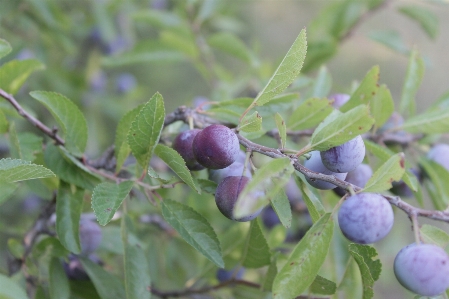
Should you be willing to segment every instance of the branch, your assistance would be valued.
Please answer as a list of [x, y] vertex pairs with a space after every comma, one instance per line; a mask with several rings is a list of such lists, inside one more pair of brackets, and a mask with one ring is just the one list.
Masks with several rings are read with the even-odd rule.
[[0, 89], [0, 96], [2, 97], [10, 103], [20, 115], [26, 119], [34, 126], [40, 130], [55, 141], [57, 145], [64, 145], [65, 141], [57, 134], [57, 130], [55, 129], [51, 129], [45, 125], [26, 111], [23, 108], [15, 99], [13, 96], [2, 89]]

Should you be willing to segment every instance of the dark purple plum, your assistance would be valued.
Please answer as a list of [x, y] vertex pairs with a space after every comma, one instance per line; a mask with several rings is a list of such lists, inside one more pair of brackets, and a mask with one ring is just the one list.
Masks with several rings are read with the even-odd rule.
[[350, 99], [350, 95], [337, 93], [338, 94], [333, 94], [328, 97], [330, 98], [328, 99], [333, 100], [332, 106], [336, 109], [338, 109], [342, 106]]
[[[215, 197], [216, 204], [221, 213], [226, 217], [232, 220], [243, 222], [252, 220], [258, 216], [262, 210], [261, 209], [251, 215], [239, 218], [235, 218], [233, 214], [236, 203], [239, 195], [250, 180], [248, 177], [242, 176], [229, 176], [224, 179], [217, 187]], [[255, 194], [248, 196], [250, 197], [254, 196], [255, 197], [261, 196], [263, 194]]]
[[89, 280], [89, 277], [81, 263], [78, 257], [74, 255], [70, 255], [69, 257], [69, 261], [63, 263], [63, 267], [67, 276], [70, 280], [78, 280], [76, 281], [85, 280]]
[[81, 246], [81, 255], [88, 255], [94, 252], [99, 246], [101, 242], [102, 238], [102, 234], [101, 227], [95, 222], [88, 219], [81, 217], [79, 230], [79, 234]]
[[229, 270], [228, 270], [221, 268], [217, 270], [216, 277], [219, 282], [224, 282], [229, 280], [232, 278], [238, 279], [242, 279], [245, 272], [245, 268], [244, 267], [240, 267], [236, 273], [236, 268]]
[[275, 226], [281, 223], [279, 218], [274, 210], [271, 206], [268, 206], [264, 208], [261, 214], [261, 218], [263, 223], [268, 229], [272, 229]]
[[403, 287], [411, 291], [422, 296], [435, 296], [444, 292], [449, 286], [449, 257], [442, 248], [431, 244], [410, 244], [399, 251], [394, 261], [394, 272], [397, 279]]
[[[304, 162], [304, 166], [312, 171], [328, 175], [333, 175], [337, 178], [343, 180], [346, 178], [347, 173], [337, 173], [331, 171], [323, 165], [319, 151], [313, 151], [310, 153], [311, 157]], [[320, 180], [316, 180], [306, 177], [307, 182], [312, 186], [318, 189], [327, 190], [333, 189], [336, 187], [334, 184]]]
[[445, 144], [435, 144], [427, 154], [427, 158], [439, 164], [449, 171], [449, 145]]
[[386, 236], [390, 231], [394, 223], [394, 215], [393, 210], [389, 202], [381, 195], [373, 193], [359, 193], [347, 198], [340, 207], [338, 214], [338, 222], [341, 230], [346, 238], [353, 242], [361, 244], [369, 244], [377, 242]]
[[243, 174], [244, 164], [241, 163], [236, 161], [226, 168], [214, 170], [210, 170], [209, 175], [210, 179], [218, 184], [225, 178], [229, 176], [241, 176], [243, 175], [249, 178], [253, 177], [252, 176], [251, 172], [249, 167], [247, 167], [245, 173]]
[[[357, 168], [347, 174], [345, 181], [352, 184], [363, 188], [366, 184], [373, 174], [373, 171], [371, 167], [367, 164], [360, 164]], [[339, 187], [335, 187], [337, 188], [333, 189], [336, 194], [340, 196], [343, 196], [346, 192], [345, 190]]]
[[320, 153], [321, 155], [322, 163], [331, 171], [341, 173], [346, 173], [352, 171], [357, 168], [357, 166], [361, 164], [364, 158], [365, 154], [365, 146], [362, 138], [360, 135], [345, 143], [335, 147], [329, 149]]
[[197, 161], [206, 168], [213, 169], [220, 169], [225, 168], [234, 163], [238, 156], [240, 151], [239, 141], [235, 133], [227, 127], [222, 125], [215, 124], [207, 127], [197, 134], [193, 142], [193, 153]]
[[202, 131], [198, 129], [193, 129], [191, 130], [187, 130], [182, 132], [177, 136], [173, 142], [172, 146], [181, 156], [185, 161], [188, 168], [193, 171], [205, 169], [201, 164], [199, 164], [194, 155], [193, 150], [193, 141], [197, 134]]

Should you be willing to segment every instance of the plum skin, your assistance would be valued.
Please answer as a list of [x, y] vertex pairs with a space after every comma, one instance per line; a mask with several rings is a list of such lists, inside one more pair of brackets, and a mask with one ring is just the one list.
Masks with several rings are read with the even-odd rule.
[[394, 272], [397, 279], [405, 288], [417, 294], [424, 296], [434, 296], [443, 293], [449, 286], [449, 257], [441, 247], [430, 244], [418, 244], [413, 243], [401, 249], [394, 260]]
[[[347, 173], [338, 173], [330, 171], [329, 169], [325, 167], [321, 160], [320, 152], [316, 151], [312, 151], [309, 159], [304, 162], [304, 166], [312, 171], [328, 175], [333, 175], [337, 178], [343, 180], [346, 178]], [[317, 189], [326, 190], [334, 189], [336, 186], [334, 184], [320, 180], [311, 179], [306, 176], [306, 179], [309, 184]]]
[[214, 124], [215, 125], [208, 126], [196, 135], [193, 141], [193, 153], [197, 161], [206, 168], [213, 169], [221, 169], [227, 167], [236, 161], [240, 151], [239, 141], [235, 133], [227, 127], [222, 125]]
[[338, 214], [338, 222], [341, 230], [344, 236], [351, 241], [361, 244], [369, 244], [377, 242], [386, 236], [390, 231], [394, 223], [394, 215], [393, 210], [389, 202], [384, 197], [379, 194], [371, 193], [359, 193], [347, 198], [340, 207]]
[[194, 155], [193, 150], [193, 141], [196, 136], [202, 130], [198, 129], [193, 129], [184, 131], [177, 135], [173, 142], [172, 146], [181, 156], [184, 159], [189, 170], [193, 170], [193, 171], [205, 169], [201, 164], [199, 164]]
[[322, 163], [331, 171], [339, 173], [346, 173], [354, 170], [357, 166], [361, 164], [364, 158], [365, 154], [365, 146], [362, 138], [360, 135], [345, 143], [335, 147], [329, 149], [320, 153], [321, 155]]
[[[222, 268], [221, 268], [217, 270], [216, 277], [219, 282], [224, 282], [229, 280], [234, 277], [233, 276], [233, 275], [236, 269], [226, 270]], [[245, 268], [242, 267], [241, 266], [235, 274], [234, 278], [238, 280], [242, 279], [245, 272]]]
[[[221, 213], [227, 218], [235, 221], [244, 222], [252, 220], [258, 216], [262, 210], [261, 209], [250, 215], [239, 218], [235, 218], [233, 214], [236, 203], [239, 195], [250, 180], [248, 177], [242, 176], [229, 176], [224, 179], [217, 187], [215, 197], [216, 204]], [[260, 196], [259, 194], [255, 194], [252, 196]]]
[[430, 150], [427, 154], [427, 158], [439, 164], [447, 170], [449, 171], [449, 157], [448, 159], [449, 153], [449, 145], [445, 144], [435, 144]]
[[329, 96], [329, 99], [333, 100], [332, 105], [335, 109], [338, 109], [342, 106], [350, 99], [350, 95], [346, 94], [336, 93], [338, 94], [333, 94]]
[[[362, 188], [365, 187], [366, 184], [373, 174], [373, 171], [371, 167], [367, 164], [360, 164], [357, 168], [347, 174], [345, 181], [352, 184]], [[333, 190], [337, 195], [342, 196], [347, 192], [342, 188], [340, 187], [337, 187]]]
[[96, 223], [90, 220], [81, 218], [80, 222], [79, 233], [81, 248], [81, 255], [88, 255], [94, 252], [99, 246], [101, 242], [102, 238], [102, 232], [100, 226]]
[[250, 170], [247, 166], [245, 173], [243, 173], [244, 166], [245, 165], [241, 163], [236, 161], [229, 166], [225, 168], [221, 169], [213, 170], [210, 171], [209, 176], [210, 179], [218, 184], [224, 179], [229, 176], [241, 176], [243, 175], [251, 179], [252, 175]]

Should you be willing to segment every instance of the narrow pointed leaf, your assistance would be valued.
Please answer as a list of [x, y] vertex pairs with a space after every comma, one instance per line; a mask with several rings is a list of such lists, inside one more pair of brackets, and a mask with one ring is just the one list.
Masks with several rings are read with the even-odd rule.
[[301, 130], [315, 127], [329, 115], [333, 110], [331, 103], [328, 99], [324, 98], [310, 98], [305, 101], [300, 105], [296, 108], [290, 116], [287, 122], [287, 127], [292, 130]]
[[8, 121], [3, 111], [1, 109], [0, 111], [0, 133], [6, 133], [8, 131], [9, 125]]
[[437, 163], [427, 159], [423, 158], [418, 162], [423, 168], [427, 175], [430, 179], [435, 189], [435, 196], [431, 196], [438, 202], [440, 202], [440, 206], [447, 206], [449, 203], [449, 183], [448, 185], [449, 177], [449, 172], [444, 167]]
[[256, 132], [261, 130], [262, 128], [262, 118], [259, 113], [256, 111], [250, 115], [246, 115], [242, 120], [240, 123], [239, 128], [238, 126], [239, 131], [248, 132]]
[[165, 199], [162, 203], [162, 214], [165, 219], [180, 235], [184, 240], [220, 268], [224, 268], [224, 263], [219, 242], [216, 233], [204, 217], [188, 206], [182, 204], [171, 200]]
[[9, 43], [5, 40], [0, 38], [0, 58], [4, 57], [5, 56], [9, 53], [10, 53], [12, 49]]
[[375, 66], [370, 69], [358, 87], [351, 96], [350, 98], [339, 110], [343, 112], [346, 112], [362, 104], [368, 104], [371, 99], [375, 96], [378, 90], [379, 71], [379, 66]]
[[0, 68], [0, 87], [8, 93], [12, 94], [16, 94], [27, 79], [34, 71], [41, 70], [45, 68], [43, 64], [37, 60], [31, 59], [26, 60], [13, 60], [4, 64]]
[[300, 33], [277, 69], [267, 84], [254, 100], [252, 106], [261, 106], [269, 102], [277, 95], [284, 91], [295, 79], [299, 74], [303, 64], [307, 50], [306, 31], [304, 28]]
[[46, 107], [51, 113], [57, 122], [64, 134], [65, 142], [65, 146], [73, 155], [81, 156], [83, 153], [87, 144], [88, 134], [87, 122], [82, 112], [71, 100], [60, 94], [52, 92], [38, 91], [34, 91], [29, 94]]
[[325, 210], [321, 202], [313, 192], [309, 189], [309, 185], [307, 184], [301, 179], [299, 182], [299, 186], [302, 193], [302, 196], [304, 201], [306, 205], [312, 220], [314, 223], [318, 221], [325, 213]]
[[5, 299], [28, 299], [27, 293], [25, 291], [16, 281], [7, 276], [3, 274], [0, 274], [0, 298]]
[[132, 123], [128, 135], [128, 142], [134, 155], [141, 166], [145, 169], [147, 169], [148, 164], [153, 153], [155, 147], [159, 141], [165, 118], [165, 109], [162, 96], [157, 92], [142, 108], [136, 118]]
[[370, 130], [374, 121], [373, 117], [369, 113], [369, 107], [365, 105], [361, 105], [342, 114], [322, 127], [321, 126], [316, 129], [311, 138], [310, 145], [311, 150], [316, 150], [323, 151], [342, 144]]
[[285, 122], [282, 117], [279, 113], [276, 113], [275, 116], [275, 120], [278, 131], [281, 144], [281, 148], [285, 148], [286, 140], [287, 137], [286, 132], [286, 126]]
[[368, 181], [364, 187], [363, 192], [379, 192], [387, 190], [391, 188], [393, 181], [399, 181], [402, 177], [405, 171], [405, 161], [403, 153], [398, 153], [389, 158], [386, 162], [379, 167]]
[[371, 100], [370, 105], [371, 110], [370, 111], [375, 120], [376, 127], [381, 127], [389, 118], [394, 111], [394, 102], [389, 89], [385, 85], [381, 85], [375, 97]]
[[417, 50], [413, 50], [410, 55], [410, 57], [405, 79], [402, 91], [402, 94], [399, 108], [402, 115], [410, 117], [415, 115], [416, 109], [415, 96], [420, 85], [424, 74], [424, 62]]
[[95, 214], [100, 225], [106, 225], [113, 217], [115, 213], [121, 205], [123, 201], [129, 193], [133, 185], [133, 181], [125, 181], [119, 184], [105, 182], [97, 185], [93, 191], [92, 198], [92, 208]]
[[422, 28], [427, 34], [427, 35], [433, 39], [435, 39], [437, 35], [438, 31], [438, 17], [431, 11], [427, 9], [422, 6], [406, 5], [408, 6], [403, 6], [399, 8], [399, 12], [405, 15], [418, 22]]
[[269, 162], [258, 169], [253, 177], [239, 195], [239, 197], [235, 205], [234, 217], [239, 218], [247, 216], [254, 213], [269, 203], [269, 202], [287, 183], [294, 169], [289, 159], [287, 158], [283, 158], [279, 159], [274, 159]]
[[15, 182], [34, 179], [43, 178], [48, 178], [56, 176], [52, 171], [40, 165], [33, 164], [30, 162], [18, 159], [5, 158], [0, 160], [0, 181], [9, 182]]
[[80, 258], [82, 265], [95, 287], [101, 299], [120, 298], [126, 298], [124, 287], [120, 279], [116, 276], [112, 274], [87, 258]]
[[412, 133], [436, 134], [441, 133], [445, 133], [449, 132], [449, 106], [441, 109], [433, 109], [423, 113], [410, 118], [405, 121], [401, 126], [397, 128], [398, 130], [402, 129]]
[[242, 265], [247, 268], [259, 268], [266, 265], [270, 265], [271, 256], [270, 249], [261, 229], [259, 222], [256, 219], [251, 222], [249, 234], [248, 239], [246, 245], [244, 249]]
[[337, 288], [336, 283], [325, 278], [319, 275], [318, 274], [310, 287], [310, 292], [314, 294], [331, 295], [335, 294]]
[[289, 228], [291, 225], [292, 217], [292, 213], [290, 203], [286, 194], [285, 195], [285, 190], [281, 189], [273, 198], [271, 201], [271, 205], [273, 209], [276, 213], [281, 223], [284, 227]]
[[228, 32], [220, 32], [210, 36], [207, 40], [208, 44], [212, 47], [224, 52], [241, 60], [250, 64], [251, 60], [251, 53], [243, 42], [237, 37], [233, 34]]
[[263, 290], [270, 291], [272, 291], [272, 286], [275, 278], [278, 272], [277, 267], [277, 259], [275, 256], [272, 262], [271, 262], [266, 274], [264, 278], [263, 284], [262, 286]]
[[73, 194], [69, 185], [60, 183], [61, 185], [58, 191], [56, 205], [56, 231], [61, 244], [68, 250], [78, 255], [81, 251], [79, 235], [80, 218], [83, 201], [84, 190], [78, 190]]
[[184, 182], [194, 190], [198, 193], [201, 193], [201, 189], [196, 185], [192, 177], [190, 172], [187, 167], [184, 160], [177, 151], [171, 148], [161, 144], [157, 144], [155, 148], [155, 154], [165, 162]]
[[49, 271], [49, 283], [50, 299], [70, 299], [70, 287], [68, 279], [63, 267], [59, 258], [53, 257], [50, 262]]
[[327, 255], [333, 234], [333, 229], [334, 223], [329, 212], [315, 223], [297, 245], [292, 252], [283, 268], [279, 272], [274, 281], [272, 294], [274, 298], [294, 298], [304, 292], [313, 282]]

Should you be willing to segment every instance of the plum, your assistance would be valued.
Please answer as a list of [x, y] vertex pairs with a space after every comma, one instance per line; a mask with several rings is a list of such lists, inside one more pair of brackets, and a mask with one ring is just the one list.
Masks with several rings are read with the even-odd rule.
[[365, 154], [365, 146], [362, 138], [360, 135], [345, 143], [335, 147], [329, 149], [320, 153], [321, 155], [322, 163], [331, 171], [341, 173], [346, 173], [354, 170], [357, 166], [361, 164], [364, 158]]
[[[402, 180], [398, 181], [400, 182], [392, 182], [392, 188], [389, 190], [394, 194], [399, 196], [408, 197], [412, 197], [414, 193], [413, 192], [407, 184]], [[422, 176], [419, 170], [420, 169], [410, 168], [410, 171], [415, 175], [419, 182], [422, 180]]]
[[414, 243], [402, 248], [397, 255], [394, 261], [394, 272], [397, 279], [402, 286], [415, 293], [424, 296], [435, 296], [444, 292], [449, 286], [449, 257], [442, 248], [431, 244], [416, 244]]
[[281, 223], [279, 218], [274, 210], [271, 206], [267, 206], [262, 212], [261, 217], [263, 224], [269, 229], [271, 229], [275, 226]]
[[[70, 254], [68, 258], [68, 262], [64, 261], [62, 264], [65, 272], [67, 276], [70, 280], [78, 280], [76, 281], [85, 280], [90, 280], [90, 279], [84, 268], [81, 263], [79, 256], [72, 254]], [[101, 266], [104, 263], [94, 254], [92, 254], [87, 257], [91, 260], [91, 261]]]
[[[343, 180], [346, 178], [347, 173], [337, 173], [331, 171], [323, 165], [320, 155], [320, 151], [313, 151], [310, 153], [311, 157], [304, 162], [304, 166], [312, 171], [328, 175], [333, 175], [337, 178]], [[311, 179], [306, 177], [307, 182], [314, 187], [318, 189], [327, 190], [333, 189], [336, 187], [334, 184], [320, 180]]]
[[285, 195], [286, 193], [288, 199], [292, 206], [293, 205], [300, 203], [302, 200], [302, 195], [301, 191], [298, 186], [294, 178], [292, 176], [285, 187]]
[[445, 144], [435, 144], [427, 154], [427, 158], [439, 164], [449, 171], [449, 145]]
[[193, 153], [196, 159], [200, 164], [209, 169], [220, 169], [225, 168], [234, 163], [238, 156], [240, 151], [239, 141], [236, 135], [232, 130], [225, 126], [216, 124], [207, 127], [196, 135], [193, 142]]
[[[235, 218], [233, 214], [236, 203], [239, 195], [244, 188], [250, 180], [248, 177], [242, 176], [228, 176], [218, 185], [216, 190], [215, 197], [216, 204], [221, 213], [226, 217], [230, 219], [235, 221], [244, 222], [252, 220], [258, 216], [262, 210], [261, 209], [250, 215], [239, 218]], [[251, 200], [253, 197], [256, 198], [263, 195], [258, 193], [250, 194], [248, 200]]]
[[187, 167], [191, 170], [195, 171], [205, 169], [201, 164], [199, 164], [194, 155], [193, 150], [193, 141], [197, 134], [202, 131], [199, 129], [192, 129], [188, 130], [182, 132], [177, 136], [173, 142], [172, 146], [181, 156], [185, 161]]
[[241, 176], [243, 175], [247, 177], [251, 178], [252, 176], [251, 172], [249, 167], [247, 167], [245, 173], [243, 174], [244, 164], [241, 163], [236, 161], [226, 168], [214, 170], [210, 170], [209, 175], [210, 179], [218, 184], [225, 178], [229, 176]]
[[[371, 167], [367, 164], [360, 164], [357, 168], [347, 174], [345, 181], [352, 184], [363, 188], [366, 184], [373, 174], [373, 171]], [[339, 196], [343, 196], [346, 192], [343, 188], [337, 187], [336, 188], [332, 190]]]
[[390, 231], [394, 223], [394, 215], [393, 210], [389, 202], [384, 197], [379, 194], [371, 193], [359, 193], [347, 198], [340, 207], [338, 214], [338, 222], [341, 230], [347, 239], [356, 243], [363, 244], [369, 244], [377, 242], [386, 236]]
[[245, 272], [245, 268], [241, 267], [240, 267], [236, 273], [236, 268], [229, 270], [228, 270], [221, 268], [217, 270], [216, 277], [219, 282], [224, 282], [229, 280], [233, 278], [238, 279], [242, 279]]
[[88, 255], [94, 252], [99, 246], [101, 242], [102, 238], [102, 232], [100, 227], [97, 223], [86, 218], [81, 217], [79, 230], [79, 234], [81, 246], [81, 255]]
[[119, 93], [124, 94], [128, 93], [134, 89], [136, 87], [137, 83], [136, 77], [129, 73], [121, 73], [116, 79], [115, 86], [116, 84], [116, 88]]
[[328, 99], [333, 100], [332, 106], [336, 109], [338, 109], [342, 106], [350, 99], [350, 95], [337, 93], [338, 94], [333, 94], [328, 97], [330, 98]]

